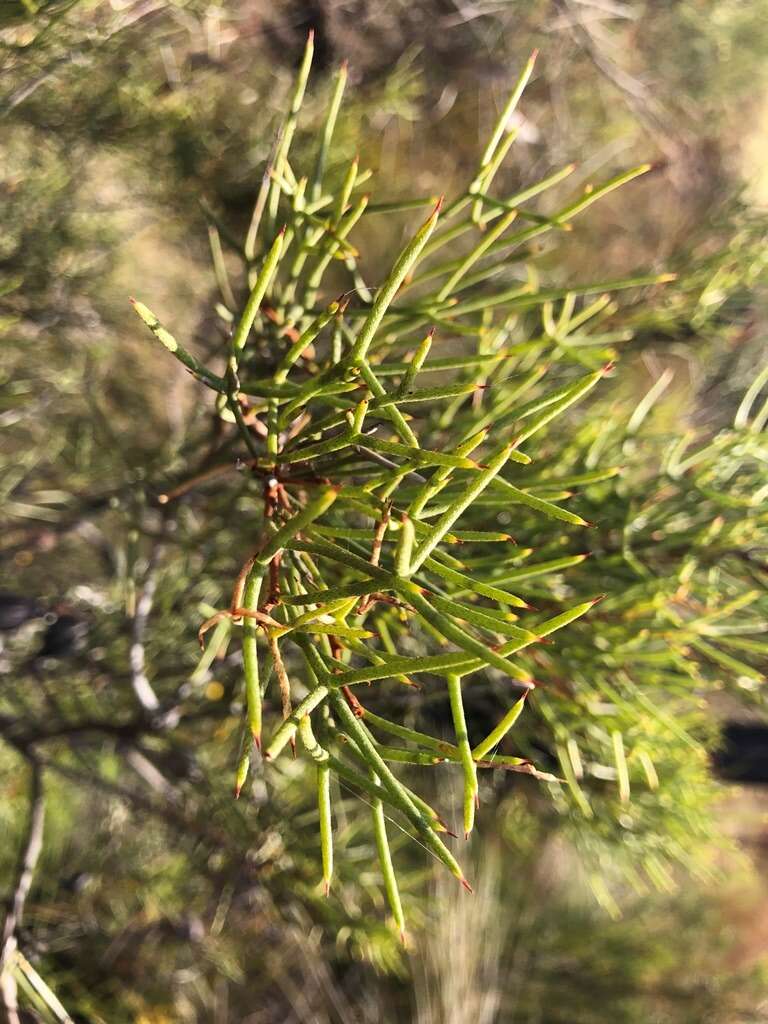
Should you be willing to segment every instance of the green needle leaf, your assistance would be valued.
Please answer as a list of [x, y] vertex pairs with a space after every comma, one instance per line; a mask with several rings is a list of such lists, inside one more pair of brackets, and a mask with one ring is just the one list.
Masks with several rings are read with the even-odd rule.
[[472, 757], [477, 761], [483, 760], [488, 753], [499, 745], [502, 740], [514, 725], [520, 716], [524, 707], [527, 693], [524, 693], [512, 706], [498, 724], [472, 751]]
[[252, 289], [245, 308], [232, 338], [232, 350], [236, 361], [244, 348], [247, 338], [260, 307], [262, 301], [273, 278], [282, 254], [284, 235], [284, 229], [276, 237], [266, 257]]
[[498, 451], [488, 462], [487, 467], [478, 473], [466, 488], [462, 495], [453, 502], [448, 510], [442, 514], [428, 536], [418, 544], [411, 566], [410, 574], [415, 573], [431, 554], [451, 527], [462, 514], [493, 480], [508, 461], [513, 447], [508, 446]]
[[377, 292], [370, 312], [359, 332], [350, 359], [353, 364], [364, 359], [383, 318], [401, 285], [417, 262], [420, 254], [436, 225], [442, 204], [440, 199], [431, 215], [400, 254], [390, 275]]
[[179, 343], [160, 323], [148, 307], [138, 301], [131, 299], [134, 310], [159, 341], [196, 377], [212, 389], [222, 394], [226, 394], [227, 389], [225, 380], [210, 372], [193, 356], [185, 349]]
[[457, 746], [460, 756], [464, 774], [464, 789], [463, 812], [465, 839], [471, 833], [474, 823], [475, 803], [478, 792], [476, 766], [473, 759], [473, 754], [469, 744], [461, 688], [461, 676], [450, 674], [446, 678]]
[[[374, 800], [372, 804], [372, 816], [375, 842], [387, 899], [402, 942], [405, 942], [405, 920], [386, 830], [386, 819], [382, 800]], [[374, 773], [373, 779], [377, 780]]]

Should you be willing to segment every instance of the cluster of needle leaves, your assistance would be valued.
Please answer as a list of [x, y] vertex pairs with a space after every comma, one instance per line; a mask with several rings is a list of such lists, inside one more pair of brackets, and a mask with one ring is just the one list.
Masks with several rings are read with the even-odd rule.
[[602, 403], [564, 438], [555, 430], [540, 443], [550, 457], [534, 491], [562, 498], [576, 488], [582, 515], [599, 520], [599, 529], [589, 533], [589, 560], [579, 564], [573, 537], [563, 543], [530, 523], [523, 526], [520, 543], [537, 547], [537, 558], [495, 572], [494, 578], [525, 589], [526, 598], [543, 608], [565, 592], [572, 602], [595, 587], [595, 570], [607, 595], [593, 615], [574, 623], [560, 643], [536, 651], [536, 672], [548, 681], [515, 732], [516, 748], [565, 780], [565, 785], [548, 784], [558, 825], [586, 868], [595, 895], [610, 913], [618, 914], [610, 880], [620, 875], [641, 892], [650, 887], [673, 891], [677, 868], [707, 874], [713, 831], [712, 807], [720, 794], [712, 775], [708, 751], [717, 743], [717, 723], [710, 700], [726, 693], [731, 715], [741, 704], [754, 712], [762, 707], [768, 654], [765, 632], [768, 619], [765, 502], [768, 484], [765, 437], [767, 370], [758, 373], [733, 410], [720, 409], [718, 429], [684, 428], [677, 410], [674, 373], [667, 369], [633, 408], [625, 399]]
[[[313, 56], [310, 36], [286, 118], [277, 135], [243, 244], [212, 223], [211, 248], [221, 297], [216, 310], [228, 336], [225, 350], [205, 366], [172, 335], [145, 304], [133, 302], [137, 313], [162, 344], [213, 394], [217, 414], [241, 446], [240, 465], [250, 483], [250, 515], [232, 509], [242, 536], [241, 566], [228, 608], [215, 611], [199, 630], [206, 665], [240, 627], [246, 712], [234, 789], [293, 747], [315, 763], [323, 882], [327, 892], [333, 875], [333, 781], [357, 792], [368, 807], [388, 900], [401, 934], [405, 922], [386, 828], [393, 820], [470, 888], [445, 839], [450, 827], [441, 813], [401, 779], [401, 767], [455, 763], [463, 775], [463, 834], [470, 835], [479, 799], [478, 775], [488, 768], [527, 773], [559, 787], [560, 778], [584, 818], [593, 813], [579, 782], [583, 775], [573, 715], [589, 716], [575, 701], [572, 714], [541, 706], [554, 734], [556, 760], [548, 773], [532, 757], [496, 753], [538, 686], [570, 687], [594, 660], [589, 624], [577, 635], [572, 661], [551, 636], [587, 615], [601, 597], [593, 592], [572, 603], [557, 600], [561, 573], [583, 562], [587, 519], [563, 504], [578, 487], [597, 497], [593, 519], [613, 513], [624, 538], [608, 558], [633, 578], [610, 602], [664, 610], [664, 626], [711, 661], [735, 667], [738, 653], [712, 643], [720, 618], [685, 601], [696, 566], [689, 561], [662, 585], [636, 546], [647, 520], [639, 493], [628, 498], [615, 488], [619, 469], [604, 453], [628, 437], [597, 418], [553, 452], [554, 422], [598, 386], [613, 367], [614, 343], [625, 339], [604, 322], [613, 309], [608, 290], [658, 286], [672, 275], [650, 275], [544, 290], [527, 260], [529, 242], [545, 233], [568, 230], [577, 215], [605, 194], [649, 170], [646, 164], [593, 187], [545, 217], [528, 204], [572, 173], [571, 165], [507, 198], [492, 195], [493, 179], [515, 139], [510, 120], [534, 68], [535, 54], [525, 66], [482, 154], [476, 174], [460, 196], [374, 204], [361, 188], [369, 176], [356, 159], [343, 169], [332, 165], [332, 140], [346, 81], [346, 68], [338, 70], [313, 169], [304, 177], [290, 157]], [[365, 707], [360, 684], [415, 689], [438, 678], [447, 696], [454, 734], [452, 743]], [[368, 267], [352, 240], [354, 227], [373, 215], [393, 217], [420, 208], [428, 214], [385, 273]], [[655, 643], [667, 649], [658, 625], [629, 639], [623, 621], [618, 649], [605, 625], [599, 630], [598, 649], [611, 652], [614, 686], [622, 688], [621, 651], [652, 666]], [[491, 681], [501, 698], [493, 721], [473, 740], [472, 695], [479, 679]], [[621, 725], [606, 730], [621, 810], [629, 799], [630, 775]], [[686, 545], [673, 531], [682, 522], [673, 489], [665, 488], [671, 505], [660, 543]], [[634, 761], [651, 791], [658, 782], [648, 750], [638, 748]], [[699, 457], [680, 443], [669, 456], [679, 478]], [[713, 541], [725, 520], [680, 526]], [[542, 605], [515, 591], [553, 579]], [[661, 392], [661, 386], [642, 402], [628, 428], [635, 432]], [[212, 477], [209, 473], [161, 496], [166, 505]], [[278, 694], [282, 716], [261, 722], [266, 695]], [[247, 292], [229, 278], [232, 254], [242, 259]], [[546, 439], [546, 463], [535, 466], [535, 440]], [[697, 487], [718, 494], [718, 480], [703, 481]], [[752, 404], [741, 408], [736, 427], [744, 427]], [[627, 526], [627, 503], [638, 509]]]

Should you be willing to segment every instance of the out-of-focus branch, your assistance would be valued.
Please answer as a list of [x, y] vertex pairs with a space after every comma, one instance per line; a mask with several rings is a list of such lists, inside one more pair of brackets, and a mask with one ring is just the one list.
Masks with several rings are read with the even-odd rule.
[[125, 760], [150, 789], [159, 794], [167, 801], [174, 803], [179, 802], [180, 795], [174, 787], [151, 760], [140, 750], [136, 747], [130, 747], [124, 754]]
[[37, 760], [30, 758], [30, 807], [27, 831], [18, 866], [15, 883], [4, 922], [0, 955], [0, 1002], [7, 1024], [20, 1024], [16, 996], [16, 987], [12, 974], [12, 965], [17, 946], [17, 932], [22, 921], [26, 902], [33, 880], [36, 867], [42, 850], [44, 829], [45, 803], [42, 768]]
[[132, 625], [132, 639], [129, 655], [132, 688], [139, 703], [145, 712], [157, 712], [160, 702], [146, 674], [146, 662], [144, 640], [148, 618], [151, 611], [157, 584], [156, 566], [160, 555], [160, 548], [157, 544], [153, 550], [144, 586], [136, 604]]
[[150, 720], [143, 714], [120, 720], [96, 718], [62, 722], [46, 723], [34, 720], [30, 717], [19, 717], [8, 715], [0, 715], [0, 736], [25, 756], [38, 745], [52, 740], [83, 736], [91, 734], [111, 737], [128, 743], [139, 740], [144, 736], [163, 734], [178, 727], [181, 722], [188, 723], [219, 718], [226, 715], [226, 709], [215, 705], [191, 709], [185, 714], [182, 705], [178, 704], [170, 707], [161, 715]]
[[648, 132], [668, 159], [672, 159], [679, 155], [681, 145], [672, 135], [666, 114], [645, 83], [625, 71], [608, 54], [585, 17], [582, 5], [571, 0], [555, 0], [556, 7], [563, 12], [580, 45], [598, 71], [616, 88], [633, 114]]
[[94, 733], [130, 740], [138, 737], [151, 730], [143, 718], [135, 718], [122, 722], [97, 719], [58, 723], [47, 725], [9, 716], [0, 716], [0, 732], [9, 743], [26, 755], [30, 748], [37, 744], [56, 739]]

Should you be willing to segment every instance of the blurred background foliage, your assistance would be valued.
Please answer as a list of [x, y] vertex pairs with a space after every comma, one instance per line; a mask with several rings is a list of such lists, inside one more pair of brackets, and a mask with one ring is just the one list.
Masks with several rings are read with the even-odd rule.
[[[768, 1019], [764, 797], [714, 780], [709, 762], [720, 722], [736, 718], [759, 723], [765, 663], [766, 514], [752, 500], [766, 484], [765, 457], [746, 452], [733, 413], [765, 360], [768, 4], [763, 1], [443, 0], [202, 3], [4, 0], [0, 7], [0, 176], [2, 604], [0, 879], [11, 896], [38, 772], [45, 786], [45, 841], [18, 939], [25, 961], [15, 972], [25, 1020], [64, 1020], [34, 985], [49, 984], [74, 1021], [328, 1022], [409, 1017], [420, 1022], [756, 1022]], [[319, 894], [314, 793], [300, 762], [277, 765], [235, 804], [230, 772], [238, 745], [240, 676], [236, 653], [199, 665], [193, 636], [208, 608], [220, 606], [240, 547], [226, 496], [215, 489], [169, 514], [156, 495], [182, 478], [211, 436], [211, 418], [189, 378], [155, 354], [129, 311], [127, 295], [139, 288], [177, 333], [209, 352], [217, 343], [208, 225], [242, 236], [309, 27], [315, 28], [318, 60], [294, 149], [306, 165], [339, 61], [348, 59], [352, 78], [333, 158], [339, 167], [357, 152], [375, 174], [377, 200], [449, 192], [468, 176], [517, 72], [534, 46], [542, 52], [518, 118], [515, 157], [496, 180], [504, 195], [574, 160], [573, 190], [644, 160], [654, 161], [653, 172], [606, 198], [568, 232], [529, 251], [529, 266], [553, 286], [644, 271], [676, 270], [675, 285], [619, 294], [609, 344], [621, 344], [621, 375], [564, 439], [559, 428], [547, 434], [551, 485], [588, 467], [591, 452], [622, 475], [580, 489], [578, 510], [599, 529], [554, 552], [523, 523], [518, 539], [544, 559], [590, 551], [591, 559], [543, 582], [533, 602], [609, 593], [597, 610], [608, 646], [598, 651], [586, 621], [541, 654], [543, 672], [561, 685], [521, 720], [516, 748], [569, 780], [564, 786], [493, 776], [484, 785], [479, 835], [472, 840], [476, 898], [459, 900], [405, 849], [403, 886], [411, 933], [407, 953], [388, 926], [372, 842], [346, 793], [336, 793], [338, 872], [332, 900]], [[403, 218], [370, 217], [356, 237], [366, 274], [402, 241]], [[135, 702], [137, 644], [165, 708], [185, 707], [181, 721], [146, 722]], [[450, 729], [441, 695], [394, 693], [414, 722]], [[630, 806], [617, 798], [612, 735], [619, 729], [635, 751]], [[458, 817], [458, 781], [446, 771], [435, 785]], [[491, 714], [500, 697], [490, 678], [475, 698]], [[632, 414], [657, 381], [666, 382], [645, 417]], [[638, 714], [637, 680], [659, 699]], [[690, 474], [683, 464], [698, 449], [705, 453]], [[756, 627], [744, 647], [740, 623]]]

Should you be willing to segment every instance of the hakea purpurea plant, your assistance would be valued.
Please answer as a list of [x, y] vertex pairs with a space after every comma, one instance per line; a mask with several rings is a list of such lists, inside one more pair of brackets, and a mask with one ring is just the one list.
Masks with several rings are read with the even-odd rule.
[[[493, 563], [515, 543], [506, 531], [462, 528], [462, 517], [484, 496], [498, 508], [520, 507], [575, 530], [590, 525], [574, 512], [525, 488], [529, 439], [592, 390], [610, 370], [601, 333], [590, 347], [569, 347], [568, 334], [587, 331], [609, 311], [606, 290], [658, 284], [671, 275], [642, 276], [564, 289], [541, 290], [533, 277], [493, 287], [525, 259], [527, 243], [547, 232], [568, 229], [572, 219], [597, 199], [650, 169], [642, 165], [585, 192], [548, 217], [535, 212], [526, 204], [571, 174], [572, 165], [507, 198], [494, 198], [489, 189], [515, 137], [508, 123], [534, 68], [535, 53], [522, 71], [468, 187], [453, 201], [428, 199], [376, 205], [358, 190], [368, 176], [354, 159], [333, 189], [326, 168], [347, 74], [343, 66], [337, 75], [313, 173], [300, 178], [289, 157], [313, 57], [310, 36], [288, 114], [277, 135], [241, 253], [250, 289], [244, 305], [235, 300], [215, 227], [210, 232], [222, 298], [217, 312], [232, 329], [226, 367], [216, 373], [179, 344], [144, 304], [134, 302], [137, 314], [172, 354], [215, 395], [219, 414], [237, 430], [261, 498], [254, 506], [260, 535], [237, 577], [230, 606], [202, 624], [200, 638], [214, 626], [214, 648], [234, 624], [241, 624], [247, 722], [235, 780], [238, 795], [250, 769], [254, 748], [270, 763], [297, 740], [316, 765], [324, 885], [330, 886], [333, 865], [330, 775], [355, 788], [372, 808], [374, 833], [390, 905], [401, 932], [405, 926], [385, 826], [391, 813], [468, 889], [463, 872], [442, 837], [449, 830], [439, 813], [399, 778], [392, 765], [455, 762], [463, 768], [463, 833], [472, 831], [478, 794], [478, 770], [500, 767], [550, 779], [527, 759], [496, 754], [537, 682], [531, 651], [590, 610], [596, 597], [544, 618], [494, 576]], [[444, 678], [456, 735], [452, 744], [366, 710], [354, 692], [360, 683], [391, 679], [410, 686], [423, 673]], [[420, 207], [432, 210], [375, 287], [365, 280], [350, 234], [363, 217]], [[490, 670], [508, 679], [509, 699], [494, 728], [475, 746], [469, 743], [466, 717], [474, 673]], [[554, 358], [587, 371], [546, 392], [536, 388], [550, 369], [552, 339], [558, 344]], [[262, 734], [262, 698], [271, 685], [280, 693], [283, 716]], [[544, 332], [514, 343], [514, 330], [530, 310], [544, 310]], [[327, 295], [340, 267], [349, 284], [332, 302]], [[448, 339], [461, 341], [445, 354], [432, 358], [432, 350]], [[586, 557], [573, 554], [555, 561], [558, 572]], [[451, 553], [478, 553], [473, 568]], [[565, 300], [556, 323], [552, 311], [557, 299]]]

